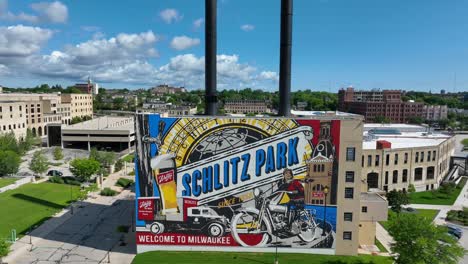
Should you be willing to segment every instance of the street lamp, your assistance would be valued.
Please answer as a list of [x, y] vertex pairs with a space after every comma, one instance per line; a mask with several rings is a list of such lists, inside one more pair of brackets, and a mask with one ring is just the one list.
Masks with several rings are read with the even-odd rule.
[[327, 199], [327, 195], [329, 190], [328, 186], [325, 186], [323, 190], [324, 196], [324, 216], [323, 221], [322, 236], [325, 236], [326, 217], [326, 211]]

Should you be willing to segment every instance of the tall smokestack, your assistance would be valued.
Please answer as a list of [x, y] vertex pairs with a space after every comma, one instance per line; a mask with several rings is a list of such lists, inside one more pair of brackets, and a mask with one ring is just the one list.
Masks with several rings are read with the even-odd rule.
[[217, 81], [216, 71], [217, 37], [217, 0], [205, 0], [205, 115], [217, 115], [217, 93], [216, 89]]
[[290, 116], [290, 101], [291, 79], [291, 57], [292, 35], [292, 20], [293, 0], [281, 0], [281, 21], [280, 44], [280, 65], [279, 88], [280, 103], [279, 108], [279, 115], [284, 117]]

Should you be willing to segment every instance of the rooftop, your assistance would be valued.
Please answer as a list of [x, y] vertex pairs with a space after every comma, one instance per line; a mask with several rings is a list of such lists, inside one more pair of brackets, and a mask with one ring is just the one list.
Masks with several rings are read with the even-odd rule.
[[451, 138], [452, 136], [438, 133], [416, 132], [401, 132], [401, 134], [369, 134], [368, 132], [364, 132], [363, 149], [376, 149], [376, 142], [379, 140], [384, 140], [390, 142], [392, 149], [400, 149], [416, 147], [436, 146]]
[[335, 111], [307, 111], [291, 110], [291, 114], [295, 116], [301, 116], [305, 117], [310, 116], [352, 116], [357, 117], [360, 115], [350, 113]]
[[123, 117], [105, 116], [86, 121], [76, 124], [64, 127], [62, 130], [105, 130], [107, 131], [112, 130], [116, 131], [121, 130], [134, 130], [134, 121], [133, 117]]

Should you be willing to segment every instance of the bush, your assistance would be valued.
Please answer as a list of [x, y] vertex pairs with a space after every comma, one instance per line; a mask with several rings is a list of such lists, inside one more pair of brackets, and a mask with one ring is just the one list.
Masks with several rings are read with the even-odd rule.
[[9, 249], [10, 245], [9, 244], [5, 239], [1, 238], [0, 237], [0, 263], [4, 263], [1, 260], [3, 257], [7, 256], [10, 250]]
[[464, 226], [468, 226], [468, 208], [463, 208], [463, 210], [450, 210], [447, 214], [446, 220], [449, 221], [459, 222], [463, 224]]
[[81, 184], [81, 182], [77, 180], [70, 177], [66, 177], [68, 178], [64, 178], [64, 183], [67, 184], [71, 185], [80, 186]]
[[411, 183], [408, 187], [408, 191], [409, 193], [413, 193], [416, 192], [415, 186], [412, 184]]
[[456, 184], [452, 182], [448, 183], [442, 183], [438, 190], [441, 194], [449, 195], [451, 193], [455, 190], [456, 186]]
[[116, 182], [116, 186], [120, 186], [121, 187], [126, 188], [130, 186], [134, 183], [134, 181], [129, 179], [123, 178], [118, 178], [120, 179]]
[[122, 170], [122, 169], [124, 165], [123, 160], [119, 159], [115, 164], [115, 172], [117, 172], [121, 170]]
[[60, 147], [56, 147], [55, 149], [54, 147], [53, 155], [55, 160], [59, 160], [63, 159], [64, 156], [63, 155], [62, 149]]
[[113, 196], [117, 194], [117, 192], [113, 190], [108, 187], [104, 188], [100, 193], [100, 195], [107, 196]]
[[64, 180], [59, 176], [53, 176], [49, 178], [49, 182], [53, 183], [64, 184]]

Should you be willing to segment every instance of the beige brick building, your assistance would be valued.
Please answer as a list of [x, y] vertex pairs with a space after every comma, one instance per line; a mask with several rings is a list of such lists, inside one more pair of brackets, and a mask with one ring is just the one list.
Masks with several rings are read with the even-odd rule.
[[25, 138], [27, 129], [26, 120], [27, 122], [25, 111], [26, 106], [24, 102], [6, 101], [0, 101], [0, 134], [8, 133], [13, 132], [18, 139]]
[[93, 116], [93, 103], [92, 94], [63, 94], [61, 95], [62, 103], [66, 104], [70, 104], [70, 119], [73, 119], [75, 117]]
[[417, 191], [422, 191], [431, 190], [437, 188], [449, 171], [450, 156], [453, 154], [455, 145], [455, 138], [444, 134], [433, 134], [425, 132], [393, 133], [387, 129], [385, 134], [378, 133], [376, 136], [372, 131], [365, 135], [365, 139], [363, 143], [363, 154], [361, 158], [362, 175], [366, 183], [363, 190], [372, 189], [384, 191], [389, 191], [394, 189], [401, 190], [408, 190], [408, 185], [413, 184]]
[[[9, 107], [8, 102], [21, 102], [21, 103], [22, 113], [18, 112], [17, 116], [13, 115], [13, 120], [9, 121], [12, 125], [12, 127], [17, 123], [21, 123], [23, 116], [25, 119], [25, 129], [31, 129], [34, 135], [43, 136], [47, 135], [47, 131], [46, 126], [49, 124], [70, 124], [71, 119], [76, 116], [92, 116], [93, 103], [91, 94], [34, 94], [12, 93], [0, 93], [0, 101], [4, 101], [0, 105]], [[22, 132], [18, 131], [18, 135], [15, 129], [13, 128], [13, 132], [18, 136], [22, 136]], [[5, 123], [6, 127], [9, 124]], [[1, 131], [3, 132], [3, 127]]]

